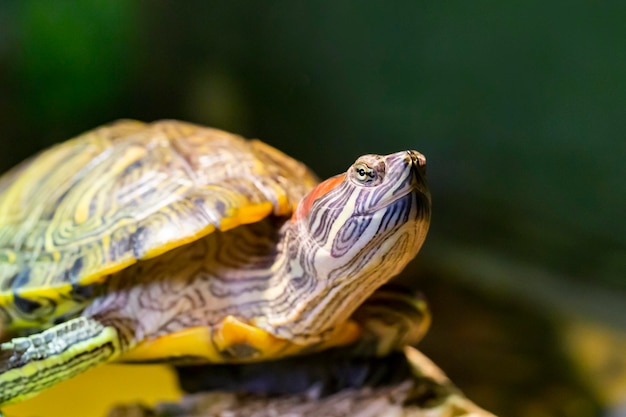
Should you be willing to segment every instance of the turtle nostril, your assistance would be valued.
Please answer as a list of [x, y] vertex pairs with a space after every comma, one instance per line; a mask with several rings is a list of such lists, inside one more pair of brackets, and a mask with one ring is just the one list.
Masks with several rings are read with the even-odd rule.
[[410, 158], [411, 162], [412, 165], [418, 167], [422, 167], [426, 165], [426, 160], [424, 156], [418, 152], [417, 152], [413, 150], [408, 150], [406, 151]]
[[417, 155], [415, 155], [415, 152], [411, 150], [408, 150], [406, 151], [410, 158], [413, 165], [417, 165], [418, 161], [417, 160]]

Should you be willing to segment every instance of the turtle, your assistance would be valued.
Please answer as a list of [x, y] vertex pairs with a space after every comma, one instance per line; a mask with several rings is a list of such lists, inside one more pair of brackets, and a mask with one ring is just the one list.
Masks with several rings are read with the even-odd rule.
[[0, 178], [0, 316], [4, 330], [14, 337], [0, 345], [0, 405], [19, 402], [99, 364], [110, 362], [233, 363], [264, 361], [350, 344], [362, 337], [363, 327], [351, 316], [363, 302], [398, 273], [417, 255], [426, 237], [431, 217], [431, 200], [425, 177], [426, 158], [414, 149], [383, 155], [370, 154], [359, 157], [345, 172], [321, 182], [307, 166], [259, 140], [250, 140], [221, 130], [175, 120], [148, 122], [122, 120], [94, 129], [48, 149], [17, 166]]

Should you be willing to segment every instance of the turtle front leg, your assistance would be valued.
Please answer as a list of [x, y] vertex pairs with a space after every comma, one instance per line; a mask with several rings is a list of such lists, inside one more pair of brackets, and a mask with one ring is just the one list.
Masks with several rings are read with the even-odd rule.
[[420, 294], [414, 294], [393, 286], [383, 286], [365, 301], [351, 316], [351, 320], [358, 324], [361, 329], [361, 336], [358, 341], [347, 349], [352, 355], [369, 356], [385, 356], [394, 351], [400, 351], [406, 346], [414, 346], [419, 342], [429, 329], [431, 321], [430, 310], [426, 301]]
[[37, 334], [26, 337], [18, 337], [0, 345], [0, 406], [18, 402], [33, 396], [57, 383], [70, 378], [96, 365], [113, 360], [121, 351], [118, 331], [113, 326], [105, 326], [92, 318], [80, 317], [63, 323]]

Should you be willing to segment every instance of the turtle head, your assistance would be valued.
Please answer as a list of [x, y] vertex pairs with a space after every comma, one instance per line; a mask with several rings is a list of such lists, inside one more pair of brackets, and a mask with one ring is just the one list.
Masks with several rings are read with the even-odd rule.
[[301, 201], [292, 218], [292, 227], [296, 232], [297, 244], [288, 246], [299, 250], [290, 249], [291, 279], [309, 283], [306, 291], [301, 291], [299, 319], [309, 334], [315, 334], [333, 326], [348, 318], [357, 307], [378, 288], [400, 272], [418, 252], [426, 236], [430, 220], [430, 196], [425, 179], [426, 160], [423, 155], [415, 151], [404, 151], [384, 156], [378, 155], [363, 155], [344, 173], [322, 182]]
[[378, 155], [363, 155], [345, 172], [321, 183], [302, 200], [291, 221], [299, 223], [298, 232], [311, 244], [328, 256], [327, 262], [331, 264], [342, 263], [334, 260], [366, 258], [374, 264], [381, 263], [390, 251], [412, 260], [425, 238], [430, 219], [430, 196], [425, 179], [425, 169], [426, 161], [423, 155], [415, 151], [405, 151], [384, 156]]

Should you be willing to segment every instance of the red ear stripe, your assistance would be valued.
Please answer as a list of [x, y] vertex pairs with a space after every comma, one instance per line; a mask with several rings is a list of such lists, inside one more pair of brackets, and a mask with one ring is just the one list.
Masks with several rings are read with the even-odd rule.
[[324, 181], [317, 186], [305, 197], [302, 200], [299, 204], [292, 217], [293, 222], [297, 221], [302, 218], [306, 217], [315, 201], [320, 197], [326, 194], [344, 181], [346, 175], [345, 173], [330, 178]]

